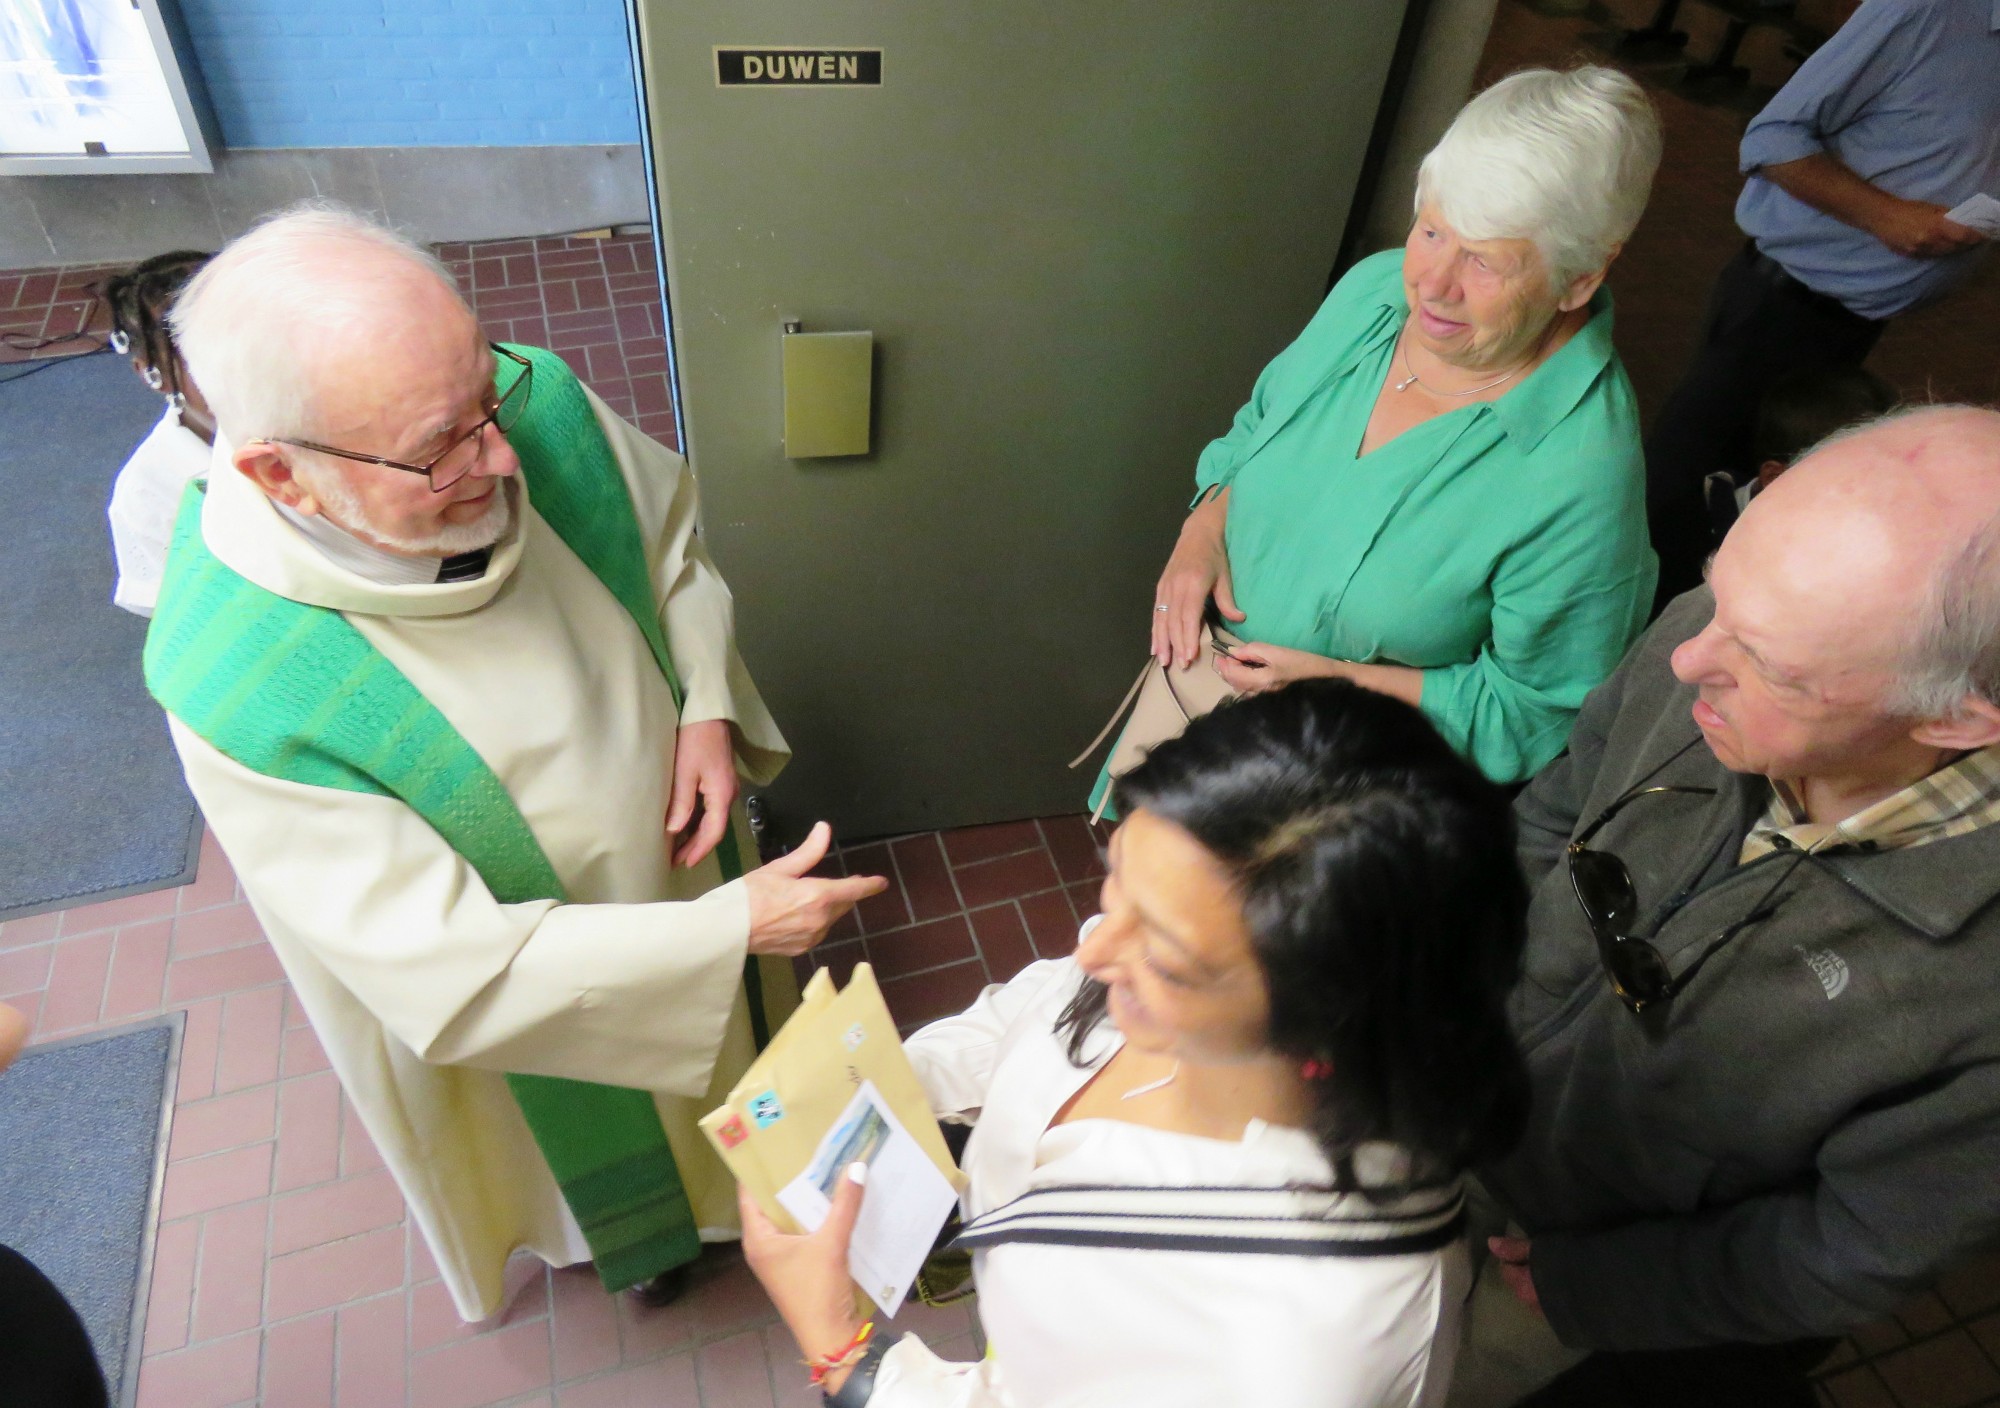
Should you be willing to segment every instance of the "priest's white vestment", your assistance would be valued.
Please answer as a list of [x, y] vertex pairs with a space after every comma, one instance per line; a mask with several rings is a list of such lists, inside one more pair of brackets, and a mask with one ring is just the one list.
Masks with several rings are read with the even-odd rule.
[[[561, 1266], [591, 1255], [505, 1081], [504, 1072], [548, 1075], [652, 1090], [704, 1239], [736, 1235], [733, 1183], [693, 1121], [721, 1100], [754, 1053], [743, 983], [749, 908], [743, 882], [723, 883], [713, 854], [692, 870], [673, 870], [665, 827], [678, 727], [717, 718], [731, 722], [739, 773], [753, 786], [773, 778], [789, 752], [734, 648], [732, 598], [698, 538], [696, 485], [683, 460], [622, 421], [593, 395], [589, 402], [622, 471], [646, 546], [661, 623], [685, 694], [681, 709], [630, 615], [537, 513], [516, 476], [516, 522], [477, 580], [386, 587], [336, 565], [228, 463], [229, 445], [219, 440], [200, 525], [213, 556], [256, 585], [293, 600], [338, 611], [433, 704], [502, 782], [562, 882], [570, 902], [498, 903], [476, 872], [412, 809], [395, 798], [285, 782], [242, 767], [169, 715], [190, 786], [241, 882], [344, 1086], [407, 1199], [462, 1317], [482, 1319], [500, 1310], [504, 1264], [520, 1248]], [[765, 962], [766, 983], [790, 981], [787, 967]], [[755, 864], [751, 837], [738, 833], [745, 865]]]

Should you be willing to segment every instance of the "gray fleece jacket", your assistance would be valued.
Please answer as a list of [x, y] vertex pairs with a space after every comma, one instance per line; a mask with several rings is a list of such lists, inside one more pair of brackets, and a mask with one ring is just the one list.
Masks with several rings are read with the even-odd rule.
[[[1626, 1351], [1833, 1334], [1887, 1311], [1960, 1255], [2000, 1235], [2000, 862], [2000, 825], [1911, 849], [1805, 857], [1786, 850], [1739, 867], [1738, 846], [1771, 795], [1764, 778], [1728, 773], [1702, 743], [1689, 711], [1696, 692], [1672, 678], [1668, 654], [1709, 620], [1714, 602], [1705, 588], [1678, 599], [1582, 708], [1567, 753], [1538, 776], [1517, 802], [1522, 857], [1533, 890], [1524, 976], [1511, 1010], [1534, 1081], [1529, 1132], [1511, 1157], [1481, 1173], [1532, 1238], [1532, 1277], [1553, 1330], [1572, 1347]], [[1568, 840], [1630, 788], [1662, 784], [1714, 786], [1715, 796], [1657, 795], [1631, 802], [1590, 843], [1625, 860], [1642, 902], [1640, 925], [1678, 974], [1728, 926], [1762, 909], [1671, 1002], [1634, 1016], [1608, 987], [1562, 859]]]

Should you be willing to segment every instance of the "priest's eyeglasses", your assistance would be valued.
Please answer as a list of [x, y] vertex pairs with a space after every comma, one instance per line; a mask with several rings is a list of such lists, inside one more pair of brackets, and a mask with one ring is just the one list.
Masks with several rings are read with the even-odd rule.
[[517, 424], [530, 399], [533, 367], [529, 360], [497, 344], [488, 344], [504, 366], [510, 362], [519, 370], [505, 390], [496, 394], [489, 392], [484, 399], [485, 417], [421, 465], [347, 450], [300, 439], [270, 437], [270, 442], [427, 476], [432, 493], [444, 492], [462, 479], [483, 459], [488, 425], [504, 434]]

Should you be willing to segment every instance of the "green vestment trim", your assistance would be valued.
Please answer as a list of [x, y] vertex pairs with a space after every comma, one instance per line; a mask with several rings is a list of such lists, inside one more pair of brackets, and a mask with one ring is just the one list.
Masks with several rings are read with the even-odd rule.
[[[160, 599], [143, 653], [147, 687], [165, 708], [216, 749], [251, 770], [294, 783], [396, 797], [417, 812], [471, 865], [501, 903], [566, 898], [562, 883], [503, 784], [435, 707], [338, 612], [288, 600], [251, 583], [215, 558], [201, 538], [200, 521], [206, 486], [192, 483], [182, 500]], [[509, 1074], [512, 1091], [594, 1255], [606, 1289], [621, 1289], [693, 1260], [700, 1253], [696, 1224], [651, 1092], [538, 1075]], [[507, 437], [519, 457], [534, 508], [632, 616], [680, 706], [682, 693], [657, 614], [646, 551], [619, 465], [576, 378], [555, 353], [518, 346], [535, 367], [529, 406]], [[715, 850], [726, 882], [743, 873], [732, 824]], [[761, 1046], [766, 1029], [757, 987], [749, 993]]]

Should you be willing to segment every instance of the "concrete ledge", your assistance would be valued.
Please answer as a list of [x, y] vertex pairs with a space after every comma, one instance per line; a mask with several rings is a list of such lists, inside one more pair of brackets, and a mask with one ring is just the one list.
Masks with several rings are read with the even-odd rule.
[[538, 236], [647, 222], [646, 178], [639, 145], [595, 146], [359, 148], [222, 151], [213, 174], [0, 177], [0, 269], [140, 259], [174, 247], [215, 249], [269, 211], [312, 196], [327, 197], [384, 217], [420, 238], [435, 242]]

